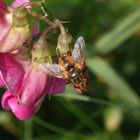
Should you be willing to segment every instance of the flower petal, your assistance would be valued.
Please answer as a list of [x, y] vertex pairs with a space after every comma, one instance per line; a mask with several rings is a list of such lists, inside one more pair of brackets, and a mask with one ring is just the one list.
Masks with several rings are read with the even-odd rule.
[[0, 42], [1, 42], [3, 38], [8, 31], [10, 27], [10, 25], [12, 22], [12, 8], [7, 6], [1, 1], [0, 2]]
[[37, 103], [32, 106], [28, 107], [21, 106], [18, 102], [16, 97], [12, 95], [11, 91], [7, 90], [4, 94], [2, 98], [2, 105], [3, 109], [8, 110], [10, 110], [11, 108], [11, 110], [16, 117], [21, 120], [26, 120], [28, 119], [37, 112], [41, 105], [43, 100], [44, 100], [44, 97], [40, 98], [40, 99]]
[[37, 102], [41, 97], [42, 96], [43, 96], [46, 83], [46, 78], [47, 78], [46, 74], [37, 70], [33, 68], [30, 70], [25, 75], [23, 81], [21, 85], [19, 93], [18, 92], [19, 97], [18, 99], [20, 104], [27, 107], [30, 106], [31, 106]]
[[31, 1], [29, 0], [15, 0], [12, 4], [13, 7], [17, 7], [25, 3]]
[[39, 33], [37, 22], [35, 22], [34, 25], [33, 29], [33, 33], [32, 34], [34, 35]]
[[65, 89], [66, 84], [65, 80], [64, 80], [60, 78], [48, 76], [46, 87], [46, 91], [45, 89], [46, 94], [54, 94], [63, 93]]
[[2, 39], [1, 37], [0, 48], [0, 52], [2, 53], [6, 53], [10, 52], [15, 51], [27, 41], [31, 36], [31, 31], [29, 26], [25, 26], [21, 27], [11, 26], [8, 31], [3, 37]]
[[1, 0], [0, 3], [0, 18], [4, 17], [4, 14], [6, 10], [6, 6]]
[[11, 94], [10, 90], [8, 90], [3, 94], [1, 104], [2, 104], [2, 108], [5, 110], [10, 110], [10, 108], [8, 102], [11, 97], [13, 97]]
[[21, 83], [22, 78], [24, 74], [24, 71], [20, 64], [15, 60], [14, 59], [10, 54], [4, 54], [0, 53], [0, 67], [1, 75], [5, 84], [9, 90], [10, 89], [14, 94], [16, 94], [16, 90], [17, 92], [19, 86]]
[[36, 108], [35, 107], [31, 107], [27, 108], [20, 105], [19, 104], [17, 101], [18, 100], [14, 97], [13, 97], [9, 99], [9, 102], [8, 102], [11, 109], [13, 113], [17, 118], [21, 120], [25, 120], [29, 118], [33, 115], [36, 110]]
[[5, 82], [4, 84], [3, 78], [1, 72], [0, 73], [0, 88], [5, 87]]

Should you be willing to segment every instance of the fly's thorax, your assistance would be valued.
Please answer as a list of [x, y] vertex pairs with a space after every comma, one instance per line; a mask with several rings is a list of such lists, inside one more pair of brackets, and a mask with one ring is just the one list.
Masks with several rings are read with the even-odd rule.
[[68, 71], [72, 68], [74, 68], [75, 63], [71, 55], [64, 54], [63, 56], [59, 58], [58, 63], [60, 65], [67, 71]]
[[81, 64], [77, 63], [75, 63], [75, 68], [77, 68], [81, 70], [83, 70], [83, 66]]
[[24, 25], [29, 25], [31, 22], [31, 18], [26, 8], [21, 6], [22, 7], [18, 7], [14, 9], [13, 14], [13, 25], [19, 27], [26, 26]]

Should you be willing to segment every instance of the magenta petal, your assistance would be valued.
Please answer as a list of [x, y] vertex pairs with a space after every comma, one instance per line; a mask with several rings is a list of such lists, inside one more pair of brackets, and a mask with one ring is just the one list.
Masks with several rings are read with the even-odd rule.
[[52, 94], [63, 93], [65, 89], [66, 84], [65, 80], [58, 78], [54, 77], [50, 77], [47, 81], [45, 93], [46, 91], [46, 94]]
[[39, 33], [37, 22], [35, 22], [34, 25], [33, 29], [33, 33], [32, 34], [34, 35], [38, 33]]
[[0, 43], [2, 41], [5, 35], [9, 29], [10, 27], [10, 23], [11, 25], [12, 19], [11, 8], [6, 6], [1, 0], [0, 2]]
[[2, 108], [5, 110], [10, 110], [10, 108], [8, 102], [11, 97], [14, 97], [10, 94], [12, 93], [8, 90], [3, 94], [1, 104], [2, 104]]
[[0, 73], [0, 88], [3, 87], [5, 87], [5, 82], [4, 84], [3, 78], [1, 72]]
[[40, 99], [37, 103], [32, 106], [28, 107], [26, 107], [19, 105], [18, 101], [17, 103], [17, 99], [16, 97], [12, 95], [11, 91], [7, 90], [2, 97], [2, 108], [6, 110], [10, 110], [11, 108], [11, 110], [16, 117], [21, 120], [25, 120], [28, 119], [37, 112], [41, 105], [43, 100], [44, 100], [44, 97], [40, 98]]
[[0, 2], [0, 18], [5, 16], [4, 15], [4, 14], [6, 10], [6, 6], [1, 0]]
[[18, 104], [20, 103], [17, 103], [17, 99], [14, 97], [13, 97], [9, 99], [9, 105], [13, 113], [18, 119], [23, 120], [29, 119], [36, 111], [36, 107], [35, 106], [26, 108], [27, 107], [24, 107]]
[[20, 104], [24, 106], [31, 106], [37, 102], [38, 102], [39, 99], [43, 96], [46, 83], [46, 77], [47, 77], [45, 73], [39, 71], [33, 68], [28, 72], [26, 73], [21, 86], [20, 89], [19, 97], [18, 99]]
[[15, 0], [12, 4], [13, 7], [17, 7], [25, 3], [31, 1], [29, 0]]
[[2, 77], [8, 89], [9, 89], [15, 94], [18, 89], [18, 87], [21, 83], [22, 78], [24, 74], [24, 71], [20, 64], [9, 54], [4, 54], [0, 53], [0, 69]]

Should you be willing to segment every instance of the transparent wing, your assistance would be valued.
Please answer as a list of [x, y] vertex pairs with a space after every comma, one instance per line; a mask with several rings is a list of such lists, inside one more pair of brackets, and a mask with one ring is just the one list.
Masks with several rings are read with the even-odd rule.
[[52, 64], [46, 63], [48, 64], [41, 64], [39, 65], [39, 69], [40, 69], [44, 72], [45, 72], [50, 75], [53, 76], [60, 78], [64, 78], [63, 77], [64, 68], [61, 66], [57, 64]]
[[72, 52], [72, 56], [76, 62], [81, 63], [79, 64], [83, 65], [84, 59], [85, 46], [85, 42], [84, 38], [80, 36], [80, 38], [79, 36], [74, 46], [74, 48]]

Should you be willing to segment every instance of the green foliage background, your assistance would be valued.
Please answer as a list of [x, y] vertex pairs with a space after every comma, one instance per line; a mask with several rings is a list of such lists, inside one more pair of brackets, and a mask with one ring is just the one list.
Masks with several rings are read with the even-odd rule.
[[[63, 21], [71, 21], [64, 25], [69, 28], [69, 32], [71, 32], [75, 40], [79, 36], [83, 36], [86, 41], [86, 61], [89, 71], [89, 78], [88, 91], [86, 94], [82, 95], [77, 94], [70, 84], [68, 85], [64, 94], [56, 95], [51, 97], [51, 100], [47, 97], [38, 113], [30, 120], [23, 122], [16, 119], [8, 112], [0, 111], [0, 139], [17, 139], [30, 140], [45, 140], [49, 139], [54, 140], [140, 140], [140, 94], [140, 0], [93, 0], [89, 1], [83, 0], [47, 0], [46, 5], [55, 17]], [[39, 21], [40, 30], [45, 29], [46, 25]]]

